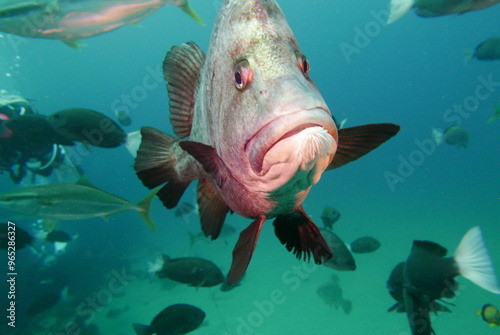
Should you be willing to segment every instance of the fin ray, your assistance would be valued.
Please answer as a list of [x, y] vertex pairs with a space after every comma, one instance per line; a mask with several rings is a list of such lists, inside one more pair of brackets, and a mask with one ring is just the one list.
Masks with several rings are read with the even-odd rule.
[[394, 136], [399, 132], [400, 128], [398, 125], [387, 123], [382, 123], [380, 124], [371, 124], [353, 127], [343, 128], [338, 130], [339, 139], [337, 151], [327, 170], [329, 170], [337, 168], [353, 161], [369, 153]]
[[484, 243], [480, 228], [476, 226], [472, 228], [465, 234], [455, 252], [454, 258], [459, 268], [460, 274], [484, 289], [496, 294], [500, 294], [500, 290], [491, 259]]

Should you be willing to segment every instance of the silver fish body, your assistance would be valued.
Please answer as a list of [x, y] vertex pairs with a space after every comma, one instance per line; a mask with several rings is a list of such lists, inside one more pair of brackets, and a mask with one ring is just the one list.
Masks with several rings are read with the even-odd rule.
[[134, 24], [168, 4], [174, 4], [178, 6], [200, 23], [203, 23], [189, 5], [187, 0], [108, 0], [104, 1], [98, 0], [59, 0], [25, 1], [12, 0], [0, 4], [0, 30], [22, 36], [41, 38], [58, 39], [71, 44], [74, 40], [101, 34], [129, 24]]

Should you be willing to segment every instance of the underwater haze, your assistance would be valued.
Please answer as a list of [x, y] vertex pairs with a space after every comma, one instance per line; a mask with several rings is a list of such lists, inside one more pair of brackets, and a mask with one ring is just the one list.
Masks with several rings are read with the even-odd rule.
[[[265, 223], [254, 256], [239, 286], [225, 292], [218, 287], [193, 287], [149, 275], [148, 262], [154, 262], [158, 253], [179, 257], [201, 257], [216, 263], [226, 275], [239, 233], [252, 222], [236, 214], [226, 216], [226, 223], [237, 230], [212, 241], [201, 238], [191, 242], [189, 236], [201, 232], [197, 213], [176, 216], [155, 198], [151, 211], [158, 232], [151, 231], [134, 210], [103, 218], [59, 222], [58, 228], [78, 237], [48, 265], [29, 249], [17, 250], [17, 316], [15, 329], [6, 325], [4, 296], [8, 289], [4, 279], [1, 283], [1, 334], [78, 334], [64, 328], [84, 313], [87, 324], [95, 324], [94, 334], [134, 335], [133, 323], [148, 324], [164, 307], [179, 303], [193, 304], [207, 313], [204, 323], [191, 334], [232, 335], [262, 334], [313, 335], [334, 334], [411, 335], [405, 313], [386, 312], [395, 302], [385, 286], [393, 266], [407, 259], [413, 240], [431, 240], [445, 247], [451, 256], [466, 231], [479, 225], [495, 266], [500, 274], [500, 120], [486, 124], [500, 100], [500, 61], [466, 60], [468, 52], [490, 37], [500, 37], [500, 5], [459, 15], [423, 19], [411, 11], [396, 22], [386, 26], [389, 1], [282, 0], [278, 1], [311, 67], [310, 74], [338, 123], [346, 118], [346, 127], [387, 122], [401, 125], [400, 133], [365, 157], [333, 171], [326, 171], [304, 201], [304, 208], [319, 227], [324, 206], [332, 206], [342, 214], [332, 229], [346, 244], [362, 236], [373, 236], [382, 243], [374, 253], [354, 254], [357, 270], [341, 272], [296, 259], [277, 239], [270, 219]], [[122, 128], [129, 133], [148, 125], [173, 135], [169, 119], [168, 99], [161, 67], [166, 53], [173, 46], [192, 40], [207, 52], [213, 22], [222, 1], [190, 0], [191, 5], [206, 23], [204, 27], [170, 4], [136, 24], [83, 40], [84, 45], [78, 51], [57, 40], [32, 39], [0, 32], [0, 90], [28, 98], [39, 113], [47, 115], [65, 108], [80, 107], [95, 110], [115, 119], [114, 109], [126, 109], [133, 123]], [[149, 193], [133, 171], [134, 159], [124, 147], [109, 149], [80, 147], [74, 158], [95, 186], [136, 203]], [[436, 334], [495, 335], [499, 329], [488, 325], [476, 312], [487, 302], [500, 307], [500, 297], [459, 276], [457, 298], [449, 299], [451, 312], [430, 316]], [[69, 298], [33, 317], [23, 315], [28, 303], [45, 291], [47, 281], [65, 281]], [[353, 301], [350, 314], [325, 303], [316, 290], [329, 281], [335, 272], [344, 298]], [[432, 135], [432, 128], [444, 130], [457, 123], [471, 135], [466, 148], [445, 143], [437, 145]], [[29, 232], [36, 219], [0, 210], [1, 222], [12, 221]], [[0, 176], [0, 192], [18, 188], [5, 173]], [[181, 203], [196, 203], [195, 182], [184, 193]], [[112, 291], [108, 284], [120, 275], [120, 288]], [[0, 265], [8, 263], [6, 253], [1, 253]], [[460, 114], [453, 109], [462, 104], [466, 113]], [[131, 97], [128, 104], [123, 101], [123, 95]]]

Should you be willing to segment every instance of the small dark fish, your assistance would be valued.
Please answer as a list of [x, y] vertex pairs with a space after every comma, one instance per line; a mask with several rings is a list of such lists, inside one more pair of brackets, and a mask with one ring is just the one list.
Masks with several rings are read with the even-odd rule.
[[183, 217], [189, 215], [194, 212], [195, 208], [195, 207], [193, 204], [185, 202], [183, 202], [177, 206], [175, 211], [174, 214], [175, 217]]
[[342, 290], [338, 282], [338, 276], [334, 275], [332, 277], [332, 281], [324, 284], [319, 287], [316, 292], [323, 300], [329, 307], [334, 306], [337, 310], [340, 306], [346, 314], [350, 313], [352, 309], [352, 303], [349, 299], [344, 299], [343, 296]]
[[341, 214], [335, 209], [329, 206], [327, 206], [323, 209], [321, 217], [324, 227], [330, 229], [332, 229], [334, 223], [338, 221], [340, 217]]
[[132, 324], [137, 335], [150, 335], [154, 334], [161, 335], [173, 335], [186, 334], [198, 328], [205, 318], [205, 312], [194, 306], [186, 304], [175, 304], [166, 308], [155, 317], [149, 326], [136, 323]]
[[479, 60], [488, 60], [486, 61], [499, 60], [500, 58], [500, 38], [490, 38], [483, 42], [478, 45], [475, 49], [473, 53], [473, 57]]
[[125, 306], [127, 307], [119, 307], [110, 309], [106, 314], [106, 317], [110, 319], [111, 319], [115, 318], [119, 316], [123, 313], [129, 310], [129, 306]]
[[490, 304], [485, 304], [479, 312], [478, 310], [478, 315], [482, 316], [483, 320], [486, 322], [491, 326], [500, 326], [500, 312], [497, 308]]
[[461, 147], [467, 147], [467, 145], [470, 139], [470, 137], [467, 131], [461, 127], [457, 125], [455, 125], [446, 129], [443, 134], [443, 137], [446, 143], [451, 145], [455, 145]]
[[72, 238], [70, 235], [63, 231], [57, 230], [53, 230], [49, 232], [46, 237], [45, 240], [49, 242], [68, 242], [72, 240]]
[[327, 267], [341, 271], [354, 271], [356, 268], [355, 260], [351, 253], [343, 241], [334, 233], [326, 229], [320, 228], [320, 232], [323, 237], [333, 252], [333, 256], [326, 262], [323, 264]]
[[38, 297], [31, 301], [26, 310], [26, 314], [29, 316], [34, 316], [39, 314], [53, 307], [58, 303], [61, 298], [61, 293], [47, 293], [49, 294], [44, 294]]
[[379, 241], [372, 237], [366, 236], [357, 239], [350, 243], [350, 250], [355, 253], [370, 253], [376, 251], [381, 245]]
[[49, 120], [55, 130], [66, 138], [99, 147], [110, 148], [116, 147], [125, 143], [127, 135], [118, 124], [104, 114], [89, 109], [77, 108], [61, 110], [50, 115]]
[[33, 241], [33, 237], [27, 232], [23, 229], [16, 225], [13, 230], [13, 226], [6, 223], [0, 223], [0, 249], [4, 250], [8, 250], [9, 244], [10, 239], [8, 238], [14, 236], [15, 238], [15, 249], [18, 250], [30, 245]]
[[131, 125], [132, 121], [132, 120], [129, 114], [123, 110], [115, 110], [115, 114], [116, 118], [120, 124], [124, 126], [128, 126]]
[[482, 239], [481, 232], [478, 227], [474, 227], [465, 234], [455, 252], [454, 257], [445, 257], [448, 251], [438, 244], [430, 241], [414, 241], [411, 252], [406, 261], [397, 265], [391, 273], [387, 286], [390, 294], [398, 302], [388, 310], [401, 312], [406, 311], [412, 334], [427, 335], [435, 334], [431, 325], [430, 312], [449, 312], [448, 308], [436, 302], [442, 299], [455, 297], [458, 284], [454, 277], [461, 275], [483, 288], [496, 294], [500, 294], [500, 290], [490, 257]]
[[220, 284], [224, 281], [224, 277], [220, 269], [212, 262], [205, 259], [193, 257], [178, 258], [172, 259], [166, 255], [159, 255], [159, 257], [155, 269], [159, 269], [156, 273], [159, 278], [166, 278], [192, 286], [201, 287], [210, 287]]

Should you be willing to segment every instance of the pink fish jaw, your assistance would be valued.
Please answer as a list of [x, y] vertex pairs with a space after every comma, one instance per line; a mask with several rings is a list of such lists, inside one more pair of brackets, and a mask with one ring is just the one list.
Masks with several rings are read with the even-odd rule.
[[[329, 113], [322, 108], [316, 108], [287, 114], [273, 120], [258, 131], [245, 145], [245, 151], [251, 167], [256, 176], [265, 178], [267, 180], [277, 180], [276, 174], [285, 174], [291, 176], [299, 169], [308, 170], [318, 162], [323, 168], [321, 174], [333, 158], [337, 145], [337, 130]], [[316, 182], [320, 177], [315, 177]]]

